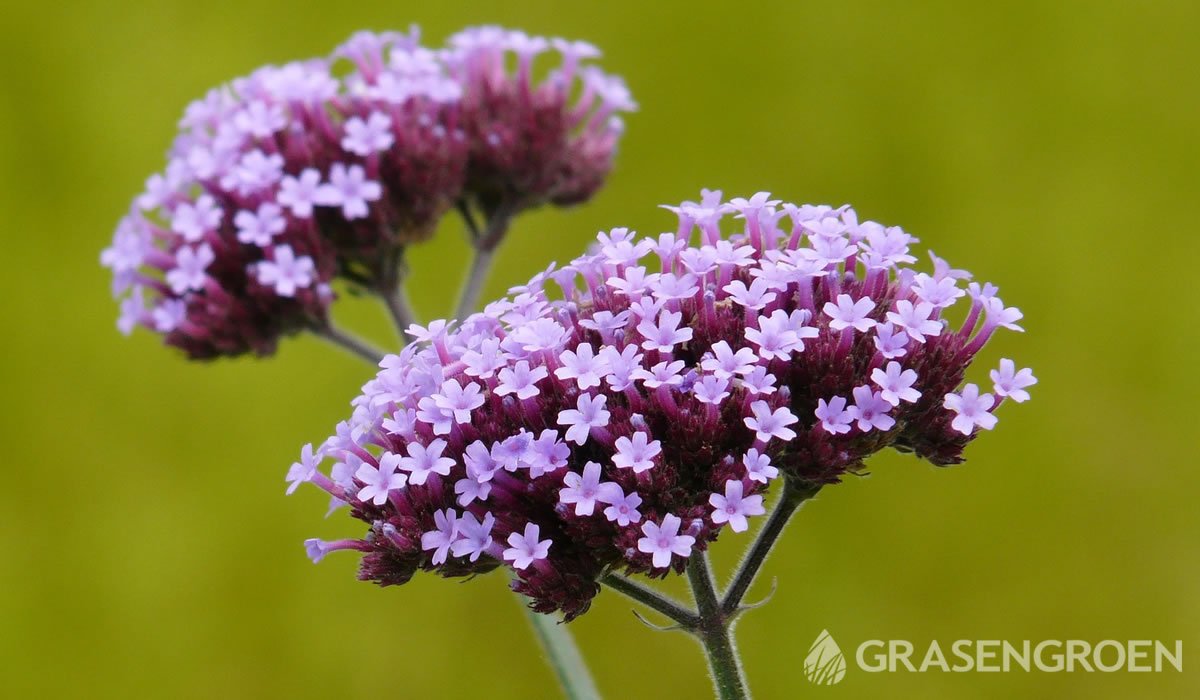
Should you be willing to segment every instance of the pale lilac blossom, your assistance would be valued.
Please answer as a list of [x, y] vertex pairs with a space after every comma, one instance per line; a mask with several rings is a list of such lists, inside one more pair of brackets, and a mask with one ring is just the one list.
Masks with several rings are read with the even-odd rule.
[[718, 525], [728, 523], [733, 532], [744, 532], [749, 528], [747, 517], [764, 514], [763, 497], [759, 495], [744, 496], [743, 483], [739, 480], [728, 480], [725, 485], [724, 494], [712, 493], [709, 498], [709, 503], [714, 509], [710, 516], [713, 522]]
[[664, 568], [670, 565], [673, 556], [689, 557], [696, 539], [691, 536], [679, 534], [681, 520], [675, 515], [668, 513], [663, 519], [661, 525], [648, 521], [642, 524], [643, 537], [638, 540], [637, 545], [639, 551], [652, 555], [652, 563], [655, 568]]

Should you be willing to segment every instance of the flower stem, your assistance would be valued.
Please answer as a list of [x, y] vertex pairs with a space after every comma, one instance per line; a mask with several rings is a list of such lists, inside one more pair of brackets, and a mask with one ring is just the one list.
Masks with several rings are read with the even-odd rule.
[[750, 697], [733, 634], [734, 625], [741, 612], [751, 606], [743, 606], [742, 601], [778, 538], [791, 518], [803, 503], [819, 492], [820, 486], [787, 479], [779, 501], [736, 572], [726, 593], [722, 596], [718, 592], [706, 552], [694, 552], [689, 560], [686, 571], [697, 608], [695, 612], [654, 590], [612, 572], [603, 576], [600, 582], [676, 622], [676, 626], [656, 629], [681, 629], [695, 636], [704, 648], [716, 695], [719, 700], [744, 700]]
[[[600, 700], [600, 695], [585, 662], [574, 641], [571, 631], [554, 616], [536, 612], [526, 605], [527, 599], [523, 596], [518, 596], [517, 600], [521, 603], [523, 611], [533, 628], [536, 637], [546, 655], [548, 663], [554, 672], [568, 700]], [[510, 571], [510, 579], [515, 579], [514, 574]]]
[[485, 282], [494, 259], [496, 250], [507, 232], [514, 208], [502, 203], [491, 211], [485, 227], [481, 230], [477, 225], [469, 207], [464, 203], [460, 203], [459, 210], [462, 215], [469, 234], [474, 252], [473, 258], [456, 305], [454, 317], [461, 320], [470, 315], [476, 308]]
[[687, 567], [687, 574], [699, 612], [699, 625], [692, 631], [704, 647], [717, 698], [721, 700], [744, 700], [750, 697], [733, 636], [733, 617], [725, 614], [717, 593], [706, 551], [692, 554]]
[[549, 664], [554, 671], [563, 689], [565, 696], [570, 700], [599, 700], [600, 696], [586, 664], [575, 643], [570, 630], [553, 616], [539, 613], [523, 606], [537, 638], [547, 655]]
[[384, 359], [384, 353], [358, 338], [337, 328], [330, 323], [312, 327], [314, 334], [376, 366]]
[[407, 330], [410, 325], [416, 323], [417, 319], [408, 301], [407, 296], [402, 286], [397, 285], [387, 290], [381, 290], [380, 294], [389, 312], [401, 341], [406, 344], [408, 340]]
[[456, 306], [454, 318], [461, 320], [470, 315], [476, 307], [494, 257], [494, 250], [487, 250], [476, 247], [467, 276], [464, 281]]
[[735, 573], [721, 603], [721, 613], [726, 616], [734, 616], [739, 610], [744, 597], [773, 547], [775, 542], [801, 504], [815, 495], [821, 486], [799, 483], [786, 478], [781, 498], [774, 509]]
[[682, 629], [690, 630], [697, 626], [700, 621], [698, 615], [672, 599], [625, 577], [614, 573], [608, 573], [601, 579], [602, 583], [636, 601], [667, 617], [679, 625]]
[[374, 287], [375, 293], [381, 298], [390, 315], [402, 345], [408, 342], [406, 331], [409, 326], [417, 322], [417, 318], [410, 305], [404, 286], [407, 275], [407, 268], [403, 248], [387, 260], [383, 266]]

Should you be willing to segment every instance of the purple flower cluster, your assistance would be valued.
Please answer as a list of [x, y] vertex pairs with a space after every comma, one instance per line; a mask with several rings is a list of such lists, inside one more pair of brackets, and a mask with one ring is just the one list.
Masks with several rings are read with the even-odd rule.
[[[449, 61], [454, 75], [463, 85], [462, 125], [471, 143], [467, 186], [474, 201], [487, 214], [502, 207], [520, 209], [548, 202], [565, 205], [583, 202], [595, 193], [611, 168], [617, 142], [623, 128], [618, 113], [637, 109], [623, 80], [581, 62], [600, 56], [598, 49], [587, 43], [534, 37], [490, 27], [466, 30], [450, 39]], [[532, 74], [535, 57], [550, 51], [559, 53], [560, 65], [535, 84]], [[510, 71], [510, 59], [515, 54], [516, 72]], [[581, 94], [571, 102], [578, 85]]]
[[[486, 216], [501, 208], [506, 214], [547, 202], [561, 204], [585, 200], [598, 189], [609, 169], [622, 126], [617, 113], [634, 107], [621, 80], [580, 62], [599, 53], [589, 45], [541, 38], [495, 28], [465, 30], [438, 51], [422, 47], [415, 35], [359, 33], [326, 58], [266, 67], [213, 91], [187, 108], [164, 172], [150, 177], [100, 259], [114, 273], [114, 294], [122, 299], [118, 327], [127, 334], [138, 325], [152, 329], [193, 358], [273, 352], [279, 336], [327, 324], [332, 281], [336, 276], [371, 290], [390, 289], [396, 285], [404, 246], [430, 237], [442, 215], [456, 205], [480, 207]], [[561, 63], [535, 82], [531, 66], [536, 54], [557, 51]]]
[[[763, 493], [777, 477], [813, 485], [834, 483], [889, 445], [943, 466], [960, 462], [965, 444], [997, 422], [993, 411], [1005, 400], [1025, 401], [1034, 375], [1005, 359], [993, 374], [990, 392], [964, 380], [968, 365], [998, 328], [1019, 330], [1020, 311], [1003, 305], [992, 285], [976, 283], [932, 254], [932, 273], [914, 270], [913, 237], [899, 228], [859, 221], [853, 208], [783, 204], [764, 193], [723, 203], [720, 192], [705, 192], [701, 202], [671, 207], [681, 222], [676, 232], [640, 239], [624, 228], [601, 234], [594, 250], [559, 270], [553, 267], [461, 323], [438, 322], [412, 330], [419, 341], [388, 359], [354, 404], [354, 414], [315, 452], [309, 446], [287, 476], [292, 488], [311, 481], [370, 527], [363, 539], [306, 543], [314, 562], [337, 548], [363, 552], [360, 577], [384, 585], [404, 583], [420, 568], [459, 577], [506, 565], [515, 571], [514, 589], [531, 597], [536, 611], [561, 610], [569, 620], [587, 609], [603, 574], [613, 568], [657, 577], [682, 570], [691, 552], [706, 548], [726, 526], [739, 533], [763, 510]], [[723, 236], [720, 225], [733, 214], [742, 222], [736, 235]], [[328, 475], [318, 469], [324, 459], [333, 462]]]

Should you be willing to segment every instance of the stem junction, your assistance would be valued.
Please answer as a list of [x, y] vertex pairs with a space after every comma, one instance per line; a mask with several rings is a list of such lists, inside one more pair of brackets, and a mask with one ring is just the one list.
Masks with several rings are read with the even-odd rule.
[[820, 486], [796, 481], [790, 478], [785, 480], [779, 501], [740, 564], [723, 595], [719, 592], [708, 561], [707, 552], [694, 552], [689, 559], [686, 570], [696, 607], [694, 611], [652, 589], [614, 572], [607, 573], [600, 582], [672, 620], [674, 625], [655, 629], [686, 631], [697, 639], [704, 648], [716, 696], [720, 700], [744, 700], [750, 696], [733, 633], [736, 622], [741, 613], [756, 606], [741, 603], [787, 524], [802, 504], [817, 493]]

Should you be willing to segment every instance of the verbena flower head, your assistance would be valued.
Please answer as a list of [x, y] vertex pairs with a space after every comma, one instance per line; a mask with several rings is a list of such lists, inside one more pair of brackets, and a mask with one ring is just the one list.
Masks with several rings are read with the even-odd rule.
[[[964, 380], [973, 358], [999, 328], [1018, 330], [1021, 313], [1001, 303], [994, 286], [965, 282], [970, 276], [932, 255], [932, 271], [917, 271], [909, 233], [858, 219], [852, 208], [782, 204], [765, 194], [723, 202], [719, 192], [705, 192], [702, 201], [670, 208], [680, 216], [678, 232], [640, 239], [624, 228], [602, 233], [594, 250], [560, 269], [551, 268], [460, 324], [439, 322], [411, 331], [420, 341], [386, 360], [335, 435], [293, 467], [289, 482], [317, 484], [369, 527], [364, 539], [308, 544], [315, 560], [336, 547], [363, 551], [360, 577], [385, 585], [403, 583], [421, 568], [459, 577], [505, 565], [516, 571], [515, 589], [532, 597], [534, 609], [575, 616], [586, 610], [604, 572], [613, 569], [656, 576], [682, 571], [691, 552], [706, 548], [726, 526], [738, 533], [764, 511], [762, 494], [780, 477], [811, 485], [834, 483], [888, 446], [942, 465], [960, 462], [967, 443], [996, 424], [995, 409], [1007, 398], [1023, 402], [1036, 378], [1005, 359], [984, 388]], [[321, 459], [334, 463], [328, 476], [316, 467]], [[738, 231], [726, 236], [721, 226], [733, 220]]]
[[[265, 67], [213, 90], [187, 108], [164, 171], [149, 178], [100, 260], [114, 272], [114, 293], [122, 299], [118, 328], [127, 333], [137, 326], [150, 328], [194, 358], [273, 352], [279, 336], [326, 323], [334, 276], [373, 289], [394, 287], [403, 246], [428, 238], [444, 213], [462, 200], [491, 203], [500, 189], [510, 210], [549, 201], [564, 203], [585, 198], [598, 187], [609, 168], [618, 132], [614, 112], [629, 105], [617, 101], [619, 81], [579, 63], [591, 53], [580, 45], [489, 28], [465, 32], [451, 40], [451, 48], [432, 50], [419, 45], [416, 34], [357, 33], [328, 57]], [[530, 46], [558, 46], [564, 63], [536, 87], [529, 75]], [[511, 49], [526, 57], [513, 77], [489, 61]], [[582, 81], [584, 94], [572, 103], [568, 93]], [[472, 50], [464, 46], [468, 35], [480, 38]]]
[[623, 80], [583, 62], [600, 56], [600, 51], [589, 43], [539, 37], [495, 27], [480, 27], [466, 30], [450, 38], [447, 62], [454, 76], [463, 83], [462, 123], [471, 144], [467, 190], [486, 212], [500, 207], [522, 209], [548, 202], [561, 205], [583, 202], [597, 191], [609, 171], [623, 126], [619, 114], [637, 108]]

